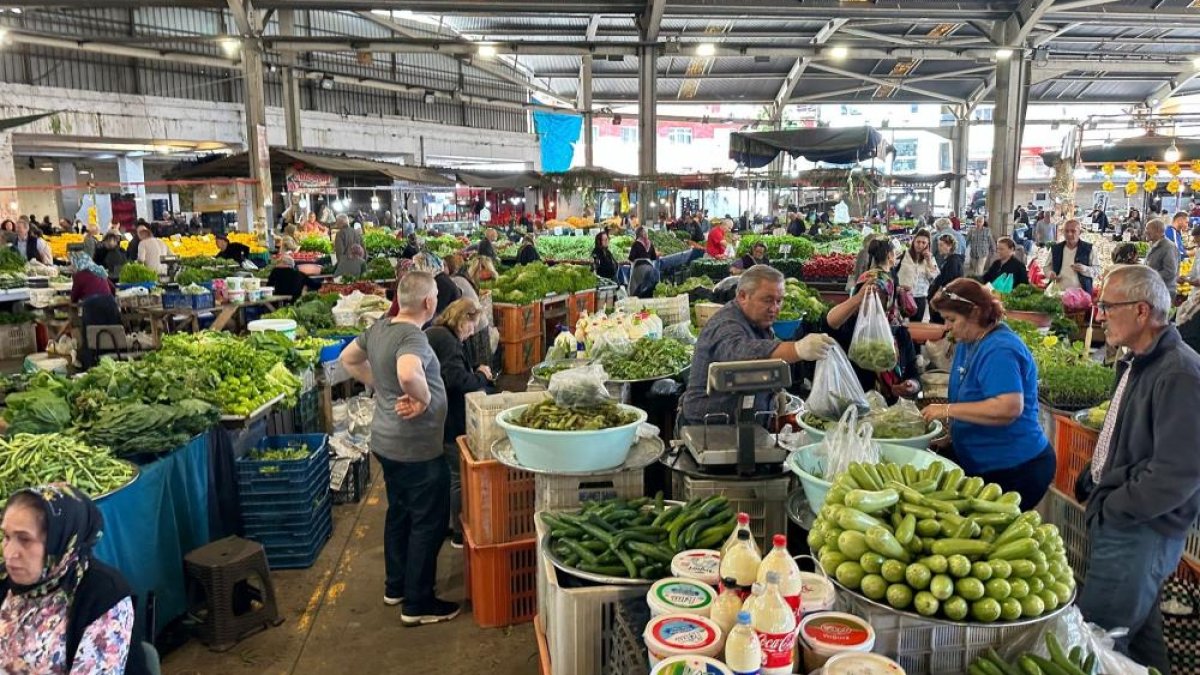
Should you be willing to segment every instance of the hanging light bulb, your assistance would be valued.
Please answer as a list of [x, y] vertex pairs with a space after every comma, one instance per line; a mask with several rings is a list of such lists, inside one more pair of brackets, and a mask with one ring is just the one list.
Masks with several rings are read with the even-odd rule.
[[301, 209], [308, 209], [310, 203], [308, 197], [306, 196], [302, 196], [298, 203]]
[[1181, 153], [1173, 139], [1171, 144], [1164, 153], [1164, 160], [1169, 163], [1177, 162], [1180, 159]]
[[380, 208], [380, 201], [377, 195], [373, 193], [370, 200], [371, 207], [372, 211], [378, 211]]

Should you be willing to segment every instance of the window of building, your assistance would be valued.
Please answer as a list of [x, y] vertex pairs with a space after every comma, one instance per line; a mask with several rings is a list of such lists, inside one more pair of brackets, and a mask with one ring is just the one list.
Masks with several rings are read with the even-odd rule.
[[917, 139], [897, 139], [893, 144], [895, 151], [895, 156], [898, 158], [917, 157]]
[[620, 129], [620, 135], [622, 143], [631, 144], [636, 144], [639, 140], [639, 129], [635, 126], [622, 126]]
[[894, 159], [892, 165], [892, 171], [896, 173], [909, 172], [915, 172], [916, 168], [916, 159]]
[[669, 129], [668, 138], [669, 142], [680, 145], [690, 145], [692, 142], [692, 130], [689, 128], [674, 127]]
[[951, 144], [947, 142], [942, 142], [939, 146], [939, 171], [947, 172], [951, 170]]
[[984, 121], [993, 121], [993, 107], [989, 107], [979, 106], [974, 113], [974, 119]]

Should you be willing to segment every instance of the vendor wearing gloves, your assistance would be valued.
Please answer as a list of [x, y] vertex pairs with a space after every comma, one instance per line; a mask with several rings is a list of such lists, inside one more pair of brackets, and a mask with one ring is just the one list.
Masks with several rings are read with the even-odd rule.
[[[786, 342], [775, 338], [772, 326], [780, 311], [785, 293], [785, 278], [778, 270], [764, 265], [754, 265], [738, 278], [737, 295], [711, 318], [699, 334], [696, 344], [687, 388], [681, 400], [678, 426], [704, 424], [708, 415], [728, 415], [729, 425], [736, 420], [738, 395], [729, 393], [707, 393], [708, 367], [713, 363], [762, 359], [780, 359], [790, 364], [802, 361], [814, 361], [823, 358], [834, 341], [824, 334], [811, 334], [798, 341]], [[758, 394], [755, 403], [756, 411], [770, 410], [770, 394]]]
[[1039, 503], [1054, 477], [1056, 466], [1055, 452], [1042, 430], [1038, 420], [1038, 372], [1030, 351], [1017, 335], [1002, 322], [1004, 306], [976, 280], [959, 279], [946, 286], [933, 300], [934, 308], [942, 315], [956, 343], [949, 385], [949, 403], [929, 405], [921, 412], [927, 421], [940, 420], [949, 427], [954, 459], [968, 475], [977, 476], [1020, 494], [1022, 509], [1030, 509]]
[[1064, 241], [1051, 245], [1051, 264], [1048, 278], [1056, 282], [1061, 290], [1080, 288], [1088, 293], [1092, 292], [1094, 279], [1099, 275], [1099, 267], [1094, 257], [1093, 248], [1091, 244], [1080, 239], [1081, 226], [1078, 220], [1073, 218], [1066, 221], [1063, 226]]

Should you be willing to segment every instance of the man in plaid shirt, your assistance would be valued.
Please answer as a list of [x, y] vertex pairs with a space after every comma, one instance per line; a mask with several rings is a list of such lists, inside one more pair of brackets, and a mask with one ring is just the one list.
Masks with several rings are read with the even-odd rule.
[[967, 246], [968, 272], [969, 276], [978, 277], [984, 274], [988, 261], [996, 254], [996, 242], [983, 216], [976, 216], [975, 221], [975, 227], [967, 233]]

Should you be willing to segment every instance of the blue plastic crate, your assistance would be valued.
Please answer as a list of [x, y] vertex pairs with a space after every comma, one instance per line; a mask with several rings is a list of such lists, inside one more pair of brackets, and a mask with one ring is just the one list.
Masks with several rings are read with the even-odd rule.
[[243, 498], [250, 496], [278, 496], [282, 498], [295, 497], [307, 491], [320, 482], [329, 480], [329, 471], [327, 466], [320, 466], [317, 462], [306, 466], [303, 473], [270, 473], [266, 474], [238, 471], [238, 489]]
[[213, 293], [208, 293], [187, 295], [190, 308], [195, 310], [212, 309], [215, 305]]
[[286, 544], [293, 543], [297, 540], [312, 536], [331, 515], [331, 502], [327, 497], [318, 508], [305, 515], [273, 520], [244, 517], [243, 528], [246, 537], [261, 542], [265, 545]]
[[304, 569], [312, 566], [332, 533], [332, 519], [330, 515], [315, 532], [314, 536], [306, 542], [301, 542], [288, 546], [264, 546], [270, 569]]
[[[328, 460], [327, 447], [328, 437], [323, 434], [268, 435], [260, 441], [251, 452], [237, 461], [237, 472], [240, 484], [245, 479], [251, 481], [266, 480], [276, 483], [282, 479], [290, 479], [294, 482], [305, 482], [310, 478], [313, 464], [327, 464]], [[307, 445], [310, 452], [306, 458], [294, 460], [252, 460], [253, 453], [257, 451], [295, 447], [302, 444]]]
[[179, 292], [169, 292], [164, 293], [162, 297], [162, 301], [164, 309], [191, 309], [191, 303], [189, 296]]
[[239, 484], [239, 498], [243, 514], [252, 514], [265, 513], [273, 515], [311, 511], [329, 491], [330, 477], [328, 471], [314, 475], [310, 481], [289, 491], [263, 492], [247, 491]]
[[341, 353], [348, 343], [342, 339], [338, 339], [338, 341], [321, 349], [319, 355], [319, 359], [320, 363], [327, 363], [338, 359]]

